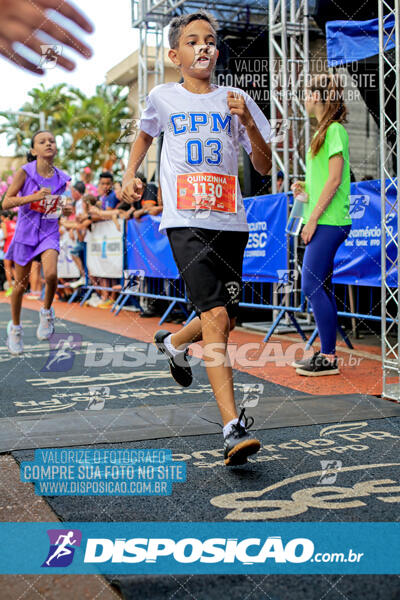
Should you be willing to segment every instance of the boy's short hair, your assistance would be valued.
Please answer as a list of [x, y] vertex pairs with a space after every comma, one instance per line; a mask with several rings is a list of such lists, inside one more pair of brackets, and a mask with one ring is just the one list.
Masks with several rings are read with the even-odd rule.
[[208, 12], [204, 10], [199, 10], [198, 12], [182, 15], [176, 17], [172, 19], [169, 25], [168, 39], [171, 50], [177, 48], [179, 44], [179, 40], [183, 29], [185, 27], [190, 23], [196, 20], [206, 20], [217, 33], [218, 27], [218, 23], [216, 19]]
[[99, 179], [107, 179], [111, 180], [112, 183], [114, 179], [112, 173], [108, 172], [109, 171], [105, 171], [100, 174]]

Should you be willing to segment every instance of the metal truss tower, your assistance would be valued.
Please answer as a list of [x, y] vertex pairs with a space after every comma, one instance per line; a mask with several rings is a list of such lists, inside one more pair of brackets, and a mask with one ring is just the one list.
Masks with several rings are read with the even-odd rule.
[[[138, 115], [142, 114], [145, 107], [146, 98], [149, 92], [150, 78], [152, 76], [152, 88], [164, 82], [164, 20], [162, 15], [158, 16], [152, 15], [152, 19], [149, 18], [149, 11], [152, 7], [161, 4], [150, 0], [133, 0], [132, 5], [132, 16], [133, 26], [139, 29], [138, 90]], [[157, 181], [159, 176], [158, 169], [159, 160], [155, 159], [151, 159], [148, 152], [142, 164], [141, 170], [148, 180], [154, 174]], [[159, 150], [159, 141], [157, 141], [157, 155]]]
[[[305, 156], [310, 140], [310, 126], [304, 103], [306, 86], [309, 75], [309, 0], [269, 0], [269, 47], [271, 123], [274, 134], [272, 141], [272, 193], [277, 193], [277, 172], [282, 171], [284, 175], [282, 191], [287, 193], [292, 179], [305, 180]], [[299, 277], [301, 270], [298, 260], [298, 238], [288, 236], [288, 265], [294, 287], [292, 300], [300, 302]], [[290, 294], [284, 293], [283, 305], [290, 305]], [[274, 305], [279, 303], [276, 284], [274, 284]], [[290, 324], [288, 314], [285, 323]]]
[[[381, 185], [381, 273], [382, 346], [383, 396], [400, 402], [400, 337], [399, 318], [400, 296], [399, 292], [400, 274], [400, 260], [398, 230], [400, 223], [400, 193], [398, 179], [400, 168], [399, 122], [400, 118], [400, 84], [399, 80], [400, 64], [400, 46], [399, 42], [400, 28], [400, 0], [379, 0], [379, 77], [380, 99], [380, 151]], [[388, 278], [397, 275], [397, 287], [389, 286]], [[398, 224], [395, 232], [389, 224], [396, 215]], [[388, 43], [396, 41], [395, 48], [388, 51]], [[389, 108], [389, 104], [395, 105], [395, 115]], [[386, 139], [392, 139], [392, 144], [388, 144]], [[389, 188], [391, 192], [389, 199], [388, 194]]]
[[284, 191], [289, 192], [289, 182], [292, 177], [304, 179], [305, 169], [305, 152], [309, 147], [310, 131], [309, 121], [304, 106], [304, 95], [309, 73], [309, 23], [308, 0], [269, 0], [269, 45], [271, 120], [275, 134], [275, 140], [272, 144], [272, 191], [276, 194], [276, 177], [279, 170], [284, 172]]

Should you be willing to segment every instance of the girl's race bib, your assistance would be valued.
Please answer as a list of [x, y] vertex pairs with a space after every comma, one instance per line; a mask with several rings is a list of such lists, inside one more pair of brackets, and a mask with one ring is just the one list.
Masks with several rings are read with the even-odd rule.
[[66, 205], [66, 197], [61, 195], [48, 195], [42, 200], [30, 203], [31, 209], [41, 213], [48, 218], [58, 218], [61, 214], [62, 207]]
[[213, 173], [204, 172], [200, 173], [187, 173], [177, 175], [177, 208], [180, 210], [209, 210], [230, 213], [237, 213], [237, 195], [236, 191], [237, 181], [237, 177], [233, 175], [224, 175]]

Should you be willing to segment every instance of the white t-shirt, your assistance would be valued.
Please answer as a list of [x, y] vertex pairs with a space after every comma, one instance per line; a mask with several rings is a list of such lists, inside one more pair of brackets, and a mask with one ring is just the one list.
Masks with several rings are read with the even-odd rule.
[[161, 158], [160, 179], [163, 201], [163, 210], [160, 229], [176, 227], [198, 227], [208, 229], [236, 231], [247, 231], [248, 227], [239, 182], [236, 178], [236, 191], [237, 199], [236, 212], [230, 212], [183, 210], [177, 208], [177, 175], [191, 173], [213, 173], [221, 175], [237, 176], [239, 147], [243, 146], [247, 153], [251, 153], [251, 144], [245, 128], [240, 122], [237, 115], [231, 115], [227, 103], [227, 92], [232, 91], [242, 94], [245, 98], [247, 106], [263, 138], [268, 142], [271, 130], [268, 120], [250, 96], [238, 88], [221, 86], [215, 86], [215, 90], [205, 94], [198, 94], [190, 92], [177, 83], [167, 83], [154, 87], [147, 98], [147, 105], [141, 116], [140, 129], [152, 137], [156, 137], [164, 131], [164, 137]]
[[77, 216], [83, 213], [84, 211], [82, 198], [81, 198], [77, 200], [75, 204], [75, 213]]
[[[84, 213], [84, 209], [82, 197], [76, 201], [75, 206], [75, 214], [76, 216], [80, 215]], [[87, 234], [86, 230], [83, 235], [83, 237], [81, 232], [80, 235], [75, 236], [76, 241], [86, 241]], [[81, 240], [78, 239], [81, 238]]]

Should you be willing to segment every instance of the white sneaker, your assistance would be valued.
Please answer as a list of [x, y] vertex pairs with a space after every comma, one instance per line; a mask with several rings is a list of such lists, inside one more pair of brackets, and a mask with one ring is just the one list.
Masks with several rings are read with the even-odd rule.
[[49, 339], [54, 332], [54, 323], [55, 317], [54, 308], [52, 307], [48, 310], [44, 310], [46, 309], [41, 308], [39, 314], [39, 325], [37, 329], [37, 338], [40, 340], [44, 340]]
[[7, 327], [7, 345], [9, 352], [13, 355], [19, 355], [23, 353], [23, 343], [22, 339], [23, 333], [21, 325], [15, 326], [10, 320]]
[[90, 296], [89, 300], [85, 303], [89, 306], [93, 307], [97, 307], [102, 301], [101, 297], [97, 294], [96, 293], [92, 293], [91, 298]]
[[75, 281], [70, 284], [70, 288], [75, 289], [86, 284], [86, 280], [85, 276], [81, 276], [78, 280]]

